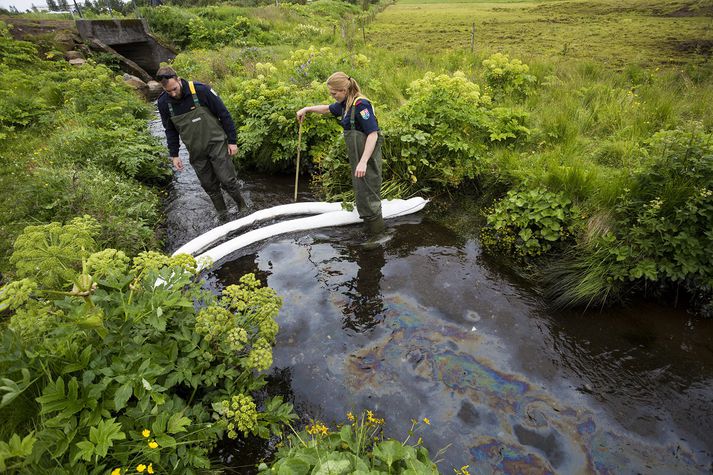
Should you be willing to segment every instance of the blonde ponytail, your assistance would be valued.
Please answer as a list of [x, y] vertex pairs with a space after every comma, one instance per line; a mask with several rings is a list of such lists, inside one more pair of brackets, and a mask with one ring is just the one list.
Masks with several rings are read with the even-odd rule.
[[359, 85], [355, 79], [342, 72], [335, 72], [326, 81], [327, 86], [337, 90], [346, 91], [346, 111], [352, 106], [354, 102], [361, 94], [361, 90]]

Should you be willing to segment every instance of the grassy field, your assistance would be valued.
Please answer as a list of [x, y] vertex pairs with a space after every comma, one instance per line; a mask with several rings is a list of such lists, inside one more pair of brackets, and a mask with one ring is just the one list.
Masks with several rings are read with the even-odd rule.
[[477, 2], [437, 2], [433, 0], [403, 0], [386, 9], [370, 29], [370, 40], [373, 44], [403, 53], [410, 51], [437, 53], [455, 49], [470, 50], [472, 28], [475, 23], [474, 52], [486, 53], [501, 52], [527, 60], [534, 57], [554, 57], [592, 60], [616, 67], [632, 63], [644, 65], [675, 64], [691, 61], [702, 61], [710, 57], [713, 46], [713, 2], [661, 1], [645, 2], [634, 0], [613, 1]]

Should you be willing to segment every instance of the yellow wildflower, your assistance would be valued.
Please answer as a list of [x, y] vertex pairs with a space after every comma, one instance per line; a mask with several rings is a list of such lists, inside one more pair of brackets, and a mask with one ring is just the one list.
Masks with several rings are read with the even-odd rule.
[[470, 475], [470, 473], [468, 469], [469, 467], [469, 465], [465, 465], [460, 468], [460, 470], [455, 468], [453, 469], [456, 475]]
[[328, 428], [320, 422], [316, 422], [316, 423], [306, 429], [309, 434], [312, 435], [316, 435], [320, 434], [325, 436], [328, 435]]
[[156, 449], [158, 447], [158, 443], [154, 440], [153, 440], [147, 445], [152, 449]]
[[111, 473], [111, 475], [121, 475], [121, 468], [119, 467], [120, 468], [115, 468]]
[[154, 472], [152, 465], [152, 463], [150, 463], [147, 468], [147, 473], [149, 474], [153, 474]]
[[380, 425], [385, 423], [384, 419], [374, 417], [373, 412], [371, 411], [367, 411], [367, 422], [371, 424]]
[[430, 419], [425, 417], [424, 416], [423, 421], [426, 425], [430, 425]]
[[347, 415], [348, 420], [352, 422], [355, 422], [355, 416], [351, 413], [353, 412], [348, 412]]
[[142, 434], [144, 438], [148, 438], [150, 436], [151, 432], [149, 429], [144, 429], [142, 432]]
[[137, 472], [141, 473], [145, 471], [147, 467], [146, 466], [145, 464], [139, 464], [136, 468]]

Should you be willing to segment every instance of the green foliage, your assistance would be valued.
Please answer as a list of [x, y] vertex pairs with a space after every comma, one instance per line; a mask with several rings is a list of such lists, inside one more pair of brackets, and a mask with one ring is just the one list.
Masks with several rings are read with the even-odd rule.
[[210, 10], [199, 13], [200, 17], [189, 19], [190, 44], [192, 48], [218, 48], [224, 46], [238, 46], [267, 44], [275, 41], [267, 31], [266, 25], [251, 20], [243, 16], [235, 16], [229, 19], [217, 18], [211, 18]]
[[554, 268], [548, 291], [558, 305], [577, 305], [606, 302], [608, 298], [619, 294], [624, 287], [642, 283], [677, 284], [688, 288], [694, 293], [709, 293], [713, 286], [713, 257], [710, 252], [713, 247], [713, 193], [713, 135], [702, 130], [699, 124], [691, 124], [687, 127], [656, 133], [642, 150], [648, 155], [649, 164], [633, 176], [630, 189], [624, 189], [615, 206], [611, 224], [580, 244], [568, 259]]
[[9, 32], [8, 25], [0, 20], [0, 69], [22, 67], [38, 61], [37, 50], [34, 44], [24, 41], [17, 41], [13, 39]]
[[[324, 86], [315, 82], [308, 88], [301, 88], [293, 84], [268, 78], [258, 74], [257, 78], [244, 81], [237, 88], [237, 92], [229, 95], [225, 101], [234, 118], [238, 129], [239, 159], [244, 164], [263, 170], [287, 172], [295, 168], [298, 132], [298, 124], [295, 118], [295, 112], [306, 103], [322, 102], [325, 94]], [[332, 122], [310, 120], [304, 123], [302, 133], [302, 146], [306, 156], [318, 163], [337, 132], [338, 126]], [[310, 160], [304, 160], [302, 166], [308, 164]]]
[[[385, 439], [383, 433], [384, 420], [374, 417], [373, 411], [366, 411], [357, 418], [348, 412], [349, 422], [332, 431], [323, 423], [316, 421], [303, 430], [287, 437], [286, 444], [277, 451], [275, 462], [269, 467], [265, 464], [261, 464], [259, 473], [322, 474], [383, 473], [400, 474], [435, 474], [439, 473], [426, 448], [421, 445], [421, 438], [411, 445], [408, 441], [422, 425], [417, 421], [413, 421], [408, 437], [402, 442], [391, 438]], [[429, 424], [428, 419], [424, 419], [424, 424]]]
[[4, 190], [13, 206], [0, 210], [0, 221], [13, 224], [4, 228], [7, 238], [14, 238], [30, 223], [58, 221], [68, 221], [77, 215], [90, 215], [103, 224], [100, 232], [96, 237], [97, 247], [120, 246], [132, 255], [148, 247], [157, 247], [159, 243], [155, 230], [160, 221], [159, 210], [159, 198], [156, 193], [134, 182], [127, 181], [120, 176], [91, 167], [76, 172], [71, 169], [42, 167], [27, 173], [16, 171], [8, 173], [9, 180]]
[[142, 17], [146, 19], [153, 33], [157, 34], [161, 38], [170, 42], [180, 49], [186, 48], [190, 44], [191, 38], [191, 31], [189, 25], [190, 21], [196, 18], [196, 15], [183, 8], [165, 5], [154, 7], [143, 7], [139, 9]]
[[95, 241], [99, 228], [95, 219], [87, 215], [82, 218], [75, 218], [69, 223], [65, 225], [55, 222], [46, 225], [28, 226], [16, 240], [10, 262], [15, 265], [17, 275], [22, 278], [26, 277], [31, 278], [43, 287], [52, 288], [58, 288], [73, 281], [81, 267], [82, 259], [87, 257], [96, 247]]
[[536, 82], [535, 76], [528, 74], [529, 70], [528, 65], [524, 64], [518, 59], [510, 59], [507, 54], [497, 53], [482, 62], [484, 68], [484, 75], [486, 82], [493, 92], [496, 97], [500, 96], [519, 95], [528, 95], [531, 91]]
[[92, 124], [78, 124], [60, 136], [55, 136], [49, 145], [49, 158], [58, 163], [67, 162], [82, 165], [90, 165], [117, 172], [127, 177], [139, 179], [148, 182], [154, 181], [163, 182], [170, 174], [165, 157], [165, 147], [161, 145], [158, 139], [145, 133], [145, 121], [130, 118], [126, 118], [122, 124], [112, 128], [98, 128]]
[[524, 125], [525, 113], [503, 108], [491, 109], [491, 98], [482, 93], [480, 87], [467, 79], [463, 73], [457, 72], [452, 75], [439, 75], [429, 72], [420, 80], [414, 81], [409, 88], [409, 99], [396, 113], [396, 127], [385, 131], [387, 145], [385, 153], [388, 160], [388, 168], [396, 180], [428, 187], [456, 187], [466, 180], [477, 176], [487, 149], [488, 143], [521, 138], [529, 132]]
[[554, 243], [565, 241], [571, 236], [578, 223], [577, 209], [562, 193], [556, 194], [538, 188], [520, 192], [511, 190], [487, 212], [487, 224], [481, 231], [481, 241], [485, 249], [522, 257], [541, 255], [551, 250]]
[[[15, 249], [28, 255], [19, 261], [16, 273], [29, 276], [0, 288], [0, 305], [9, 318], [0, 347], [2, 366], [0, 418], [14, 413], [13, 435], [8, 442], [0, 442], [0, 464], [11, 470], [76, 473], [138, 470], [141, 465], [157, 471], [187, 473], [210, 468], [210, 451], [223, 436], [234, 436], [234, 429], [266, 438], [281, 432], [281, 425], [293, 419], [292, 406], [275, 397], [258, 404], [251, 396], [266, 383], [259, 371], [271, 365], [271, 346], [277, 331], [276, 317], [281, 304], [280, 298], [250, 275], [243, 277], [238, 285], [228, 287], [220, 299], [202, 289], [202, 282], [196, 281], [196, 261], [190, 256], [169, 257], [151, 251], [138, 255], [129, 269], [129, 260], [123, 252], [111, 249], [91, 253], [97, 222], [83, 218], [65, 226], [51, 225], [30, 228], [19, 239]], [[239, 401], [238, 427], [234, 425], [237, 416], [217, 409], [224, 401]], [[235, 331], [240, 335], [241, 351], [235, 351]], [[45, 241], [56, 240], [50, 254]], [[208, 319], [207, 315], [221, 315], [220, 320]], [[218, 331], [210, 323], [221, 322]], [[196, 303], [206, 307], [197, 312]]]
[[[26, 225], [67, 221], [78, 215], [89, 214], [103, 223], [101, 235], [96, 237], [98, 246], [119, 246], [132, 253], [158, 244], [156, 230], [160, 224], [158, 195], [134, 179], [149, 183], [164, 183], [170, 175], [164, 149], [145, 127], [150, 107], [106, 67], [89, 63], [80, 68], [72, 67], [63, 62], [46, 61], [29, 56], [22, 67], [0, 66], [0, 139], [4, 153], [0, 155], [0, 194], [7, 205], [0, 210], [0, 266], [5, 273], [11, 244]], [[2, 44], [9, 48], [23, 48], [22, 44], [2, 34]]]
[[311, 45], [308, 49], [294, 49], [284, 63], [285, 69], [290, 75], [290, 81], [304, 87], [312, 87], [315, 81], [323, 83], [334, 71], [358, 71], [369, 65], [369, 59], [364, 55], [338, 51], [330, 47], [317, 48]]
[[[0, 441], [0, 470], [3, 472], [8, 469], [6, 461], [12, 458], [20, 458], [24, 460], [27, 457], [32, 454], [34, 445], [37, 440], [32, 434], [29, 434], [22, 439], [16, 434], [13, 434], [8, 442]], [[11, 466], [14, 468], [18, 468], [24, 465], [23, 460], [14, 462]]]
[[617, 236], [618, 246], [612, 250], [617, 262], [625, 261], [629, 265], [627, 278], [655, 281], [662, 278], [675, 282], [693, 281], [707, 288], [713, 288], [713, 257], [710, 252], [713, 247], [713, 189], [713, 134], [704, 132], [699, 125], [693, 124], [689, 127], [659, 132], [652, 137], [647, 148], [653, 159], [651, 165], [635, 176], [632, 189], [623, 195], [616, 209], [621, 234]]

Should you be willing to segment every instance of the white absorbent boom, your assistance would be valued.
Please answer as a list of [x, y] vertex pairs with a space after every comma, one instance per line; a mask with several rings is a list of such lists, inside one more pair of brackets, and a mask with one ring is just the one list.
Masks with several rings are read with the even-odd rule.
[[[176, 250], [174, 254], [191, 254], [197, 258], [199, 265], [207, 260], [215, 262], [237, 250], [259, 241], [282, 234], [325, 227], [339, 226], [361, 222], [356, 210], [349, 211], [342, 209], [342, 203], [312, 202], [281, 205], [257, 211], [248, 216], [238, 219], [217, 227], [193, 239]], [[428, 200], [418, 197], [408, 199], [382, 200], [382, 213], [384, 220], [417, 212], [424, 208]], [[283, 216], [297, 216], [299, 215], [315, 215], [280, 222], [247, 232], [214, 247], [211, 247], [230, 233], [262, 221]]]

